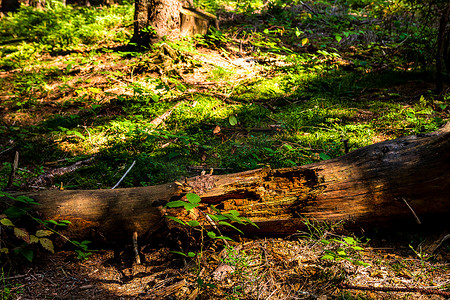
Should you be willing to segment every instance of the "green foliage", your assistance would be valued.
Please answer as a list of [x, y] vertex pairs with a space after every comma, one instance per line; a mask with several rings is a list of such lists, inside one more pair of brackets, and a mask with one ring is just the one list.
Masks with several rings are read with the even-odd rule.
[[5, 41], [16, 39], [22, 39], [45, 48], [51, 51], [55, 51], [70, 50], [78, 47], [79, 44], [91, 45], [103, 41], [106, 37], [112, 40], [116, 39], [122, 41], [128, 39], [129, 33], [122, 30], [114, 30], [116, 27], [132, 21], [130, 13], [133, 7], [131, 5], [119, 6], [112, 6], [107, 8], [97, 9], [92, 9], [80, 7], [64, 6], [60, 1], [48, 1], [46, 9], [35, 9], [30, 6], [23, 6], [15, 13], [7, 17], [0, 22], [0, 40]]
[[[32, 244], [38, 244], [44, 249], [52, 253], [55, 251], [53, 241], [49, 238], [55, 234], [65, 239], [79, 249], [73, 250], [78, 254], [78, 258], [85, 260], [92, 254], [88, 249], [88, 245], [90, 241], [79, 242], [68, 239], [57, 231], [60, 228], [67, 227], [71, 222], [67, 220], [43, 220], [34, 216], [29, 211], [35, 206], [40, 204], [27, 196], [13, 196], [6, 192], [0, 192], [0, 198], [8, 207], [0, 215], [0, 225], [3, 236], [0, 245], [0, 256], [7, 255], [12, 252], [17, 255], [21, 255], [31, 263], [34, 257], [35, 249]], [[15, 224], [22, 224], [24, 219], [34, 221], [38, 226], [32, 234], [30, 229], [21, 227]]]
[[82, 260], [87, 260], [92, 253], [93, 250], [89, 250], [88, 248], [88, 244], [92, 242], [91, 241], [85, 240], [81, 242], [73, 241], [71, 241], [73, 245], [74, 245], [79, 248], [74, 250], [74, 251], [77, 255], [77, 259]]
[[[199, 231], [201, 240], [199, 242], [200, 251], [196, 252], [190, 251], [186, 253], [179, 251], [171, 251], [172, 253], [191, 258], [195, 258], [199, 264], [202, 257], [205, 244], [205, 234], [209, 239], [216, 240], [223, 240], [229, 252], [234, 250], [229, 246], [227, 241], [233, 241], [230, 237], [222, 235], [219, 226], [225, 226], [233, 229], [243, 235], [242, 231], [231, 223], [243, 225], [251, 225], [257, 227], [257, 225], [247, 218], [241, 217], [239, 212], [232, 210], [226, 213], [217, 208], [213, 205], [210, 205], [208, 210], [215, 212], [211, 214], [203, 212], [200, 208], [197, 208], [204, 218], [203, 219], [202, 223], [196, 220], [183, 221], [176, 217], [167, 215], [166, 218], [183, 226]], [[175, 208], [182, 207], [187, 211], [200, 206], [201, 198], [196, 194], [192, 193], [188, 193], [185, 195], [186, 201], [182, 200], [171, 201], [166, 204], [166, 208]], [[212, 287], [216, 287], [209, 284], [205, 284], [202, 279], [198, 276], [197, 281], [201, 288]], [[238, 265], [240, 271], [242, 267], [243, 267], [239, 261], [237, 262], [233, 261], [234, 265]], [[209, 228], [205, 225], [209, 222]]]
[[370, 265], [359, 258], [358, 252], [365, 249], [359, 245], [361, 245], [361, 241], [352, 237], [343, 237], [340, 239], [324, 239], [320, 240], [321, 243], [331, 248], [326, 249], [322, 259], [327, 260], [333, 260], [338, 261], [345, 260], [349, 261], [355, 265], [365, 266], [365, 267]]
[[320, 259], [334, 261], [340, 261], [345, 260], [350, 262], [355, 265], [364, 266], [370, 266], [359, 257], [361, 257], [360, 252], [364, 251], [362, 239], [346, 236], [338, 236], [332, 233], [333, 229], [341, 225], [338, 223], [330, 225], [324, 222], [318, 222], [311, 220], [305, 219], [303, 223], [304, 223], [308, 231], [304, 233], [306, 238], [310, 239], [315, 242], [320, 242], [324, 247], [324, 254]]

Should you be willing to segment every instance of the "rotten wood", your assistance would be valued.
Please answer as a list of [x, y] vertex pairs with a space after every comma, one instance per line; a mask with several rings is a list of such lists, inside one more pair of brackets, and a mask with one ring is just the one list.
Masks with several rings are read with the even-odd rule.
[[331, 222], [345, 220], [348, 224], [376, 226], [391, 223], [414, 224], [416, 215], [425, 225], [435, 221], [448, 222], [450, 211], [449, 199], [450, 189], [450, 124], [433, 133], [409, 136], [364, 147], [338, 158], [308, 165], [281, 169], [266, 168], [227, 175], [202, 175], [187, 179], [185, 183], [170, 183], [156, 186], [107, 190], [87, 190], [43, 191], [26, 194], [40, 203], [36, 209], [44, 219], [70, 220], [73, 224], [68, 227], [68, 236], [85, 238], [89, 234], [96, 233], [110, 241], [117, 241], [136, 232], [142, 238], [162, 227], [165, 221], [164, 214], [174, 215], [184, 220], [196, 219], [210, 227], [203, 215], [192, 210], [189, 214], [180, 208], [165, 209], [164, 205], [170, 201], [184, 199], [187, 192], [198, 193], [202, 200], [200, 208], [206, 211], [208, 205], [212, 204], [224, 211], [235, 210], [258, 225], [260, 229], [250, 226], [241, 229], [247, 232], [278, 234], [294, 233], [303, 228], [305, 218]]
[[205, 35], [212, 24], [214, 24], [215, 28], [219, 30], [218, 20], [216, 16], [197, 8], [187, 7], [181, 7], [180, 12], [181, 17], [180, 26], [181, 36], [195, 36], [196, 34]]

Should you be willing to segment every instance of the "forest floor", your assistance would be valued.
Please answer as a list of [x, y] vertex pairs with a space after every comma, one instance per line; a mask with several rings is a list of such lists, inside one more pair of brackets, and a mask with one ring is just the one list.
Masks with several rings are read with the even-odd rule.
[[[135, 264], [131, 245], [116, 246], [114, 250], [93, 251], [86, 261], [77, 259], [73, 251], [62, 250], [52, 255], [39, 250], [33, 264], [25, 264], [3, 279], [13, 299], [242, 299], [442, 299], [450, 297], [450, 292], [443, 291], [450, 285], [450, 248], [444, 239], [448, 232], [441, 228], [425, 232], [418, 227], [413, 230], [390, 233], [339, 233], [339, 229], [332, 228], [324, 224], [315, 224], [310, 231], [283, 238], [244, 238], [238, 237], [233, 249], [225, 250], [219, 241], [212, 241], [207, 244], [200, 262], [191, 261], [171, 252], [174, 242], [158, 236], [141, 246], [142, 265]], [[82, 84], [83, 88], [108, 90], [108, 95], [101, 101], [107, 101], [128, 92], [127, 85], [116, 80], [108, 82], [102, 74], [119, 70], [124, 73], [128, 64], [114, 62], [109, 54], [104, 54], [99, 60], [106, 62], [88, 70], [79, 69], [73, 83], [91, 81], [87, 84]], [[37, 124], [60, 109], [57, 104], [70, 100], [74, 95], [54, 93], [59, 89], [53, 89], [40, 100], [40, 106], [20, 114], [9, 115], [11, 107], [3, 106], [3, 120], [15, 124], [28, 125]], [[396, 101], [401, 101], [404, 106], [413, 106], [417, 101], [416, 97], [433, 88], [433, 83], [413, 80], [383, 89], [372, 89], [359, 94], [362, 99], [378, 97], [380, 92], [401, 94]], [[226, 61], [218, 53], [208, 53], [203, 61], [221, 62], [223, 68], [238, 64], [239, 59]], [[198, 93], [203, 87], [201, 83], [207, 82], [203, 76], [187, 76], [183, 79], [192, 83]], [[246, 76], [255, 76], [261, 70], [245, 64], [246, 75], [237, 78], [244, 81]], [[102, 108], [102, 114], [113, 116], [121, 109], [112, 105]], [[344, 258], [322, 259], [327, 252], [344, 251]], [[372, 119], [374, 112], [361, 110], [357, 114], [358, 120]], [[373, 143], [392, 138], [388, 133], [373, 136]], [[71, 107], [71, 114], [79, 113], [84, 107]], [[14, 72], [3, 72], [1, 77], [15, 76]], [[359, 240], [355, 237], [346, 242], [345, 238], [358, 235], [366, 238]], [[55, 65], [64, 57], [51, 58]], [[343, 283], [357, 288], [353, 289], [344, 288]], [[55, 86], [65, 84], [60, 81], [54, 81]], [[355, 246], [362, 247], [357, 252], [351, 249]]]
[[[185, 260], [171, 253], [164, 241], [154, 241], [142, 247], [140, 265], [135, 264], [131, 246], [121, 245], [120, 250], [104, 250], [93, 253], [86, 262], [78, 260], [72, 251], [60, 251], [52, 255], [38, 256], [33, 266], [23, 266], [20, 274], [4, 279], [11, 288], [13, 299], [238, 299], [447, 299], [450, 294], [444, 290], [450, 283], [449, 259], [450, 252], [444, 247], [435, 248], [445, 235], [408, 233], [403, 232], [386, 238], [379, 236], [367, 243], [358, 244], [364, 249], [355, 255], [348, 246], [344, 247], [351, 260], [331, 261], [323, 258], [325, 245], [318, 240], [299, 235], [285, 238], [247, 238], [235, 244], [233, 251], [221, 250], [217, 243], [210, 244], [204, 251], [201, 263]], [[423, 249], [416, 252], [409, 247], [411, 241], [425, 237]], [[342, 236], [325, 231], [322, 239], [336, 239], [341, 240]], [[335, 250], [344, 244], [336, 243]], [[363, 261], [363, 266], [352, 260]]]
[[[351, 150], [400, 136], [434, 131], [449, 120], [450, 108], [446, 91], [436, 96], [430, 70], [421, 68], [417, 58], [407, 57], [417, 45], [408, 46], [392, 24], [409, 20], [409, 14], [381, 20], [366, 12], [358, 14], [322, 2], [273, 9], [266, 14], [223, 13], [224, 33], [212, 32], [205, 37], [157, 44], [146, 52], [126, 47], [124, 41], [87, 46], [83, 45], [56, 51], [41, 51], [36, 43], [0, 44], [2, 54], [0, 78], [0, 188], [7, 187], [15, 150], [20, 153], [19, 166], [11, 190], [112, 188], [134, 160], [136, 164], [119, 187], [155, 185], [199, 174], [212, 168], [220, 174], [254, 169], [268, 165], [277, 168], [306, 164], [340, 156], [346, 152], [343, 140], [347, 140]], [[308, 231], [286, 237], [234, 236], [229, 248], [217, 239], [201, 241], [191, 236], [155, 234], [150, 240], [140, 242], [141, 265], [135, 263], [131, 242], [105, 247], [95, 244], [78, 256], [70, 244], [60, 245], [54, 254], [32, 244], [33, 264], [18, 255], [4, 255], [3, 249], [16, 249], [17, 239], [2, 226], [2, 277], [0, 290], [2, 299], [365, 299], [445, 299], [450, 297], [450, 260], [449, 227], [388, 229], [366, 228], [350, 232], [342, 225], [309, 222]], [[197, 254], [193, 259], [173, 252], [189, 249]], [[65, 169], [44, 181], [35, 181], [36, 177]], [[150, 123], [167, 112], [168, 116], [155, 126]], [[88, 162], [76, 168], [66, 168], [84, 160]], [[390, 28], [378, 35], [380, 24]], [[121, 24], [115, 31], [131, 29]]]

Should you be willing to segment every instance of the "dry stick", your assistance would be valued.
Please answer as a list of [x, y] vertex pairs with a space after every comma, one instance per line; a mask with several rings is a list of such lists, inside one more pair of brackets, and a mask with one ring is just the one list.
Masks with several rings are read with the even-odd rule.
[[17, 151], [16, 150], [14, 160], [12, 168], [8, 182], [6, 188], [9, 189], [11, 188], [15, 177], [16, 171], [18, 167], [19, 156], [19, 152]]
[[134, 166], [136, 162], [137, 161], [133, 161], [133, 163], [131, 165], [122, 177], [111, 189], [115, 189], [123, 180], [129, 172]]
[[168, 110], [160, 116], [159, 116], [150, 122], [150, 124], [154, 125], [156, 129], [162, 122], [170, 116], [173, 111], [183, 103], [183, 101], [182, 101], [180, 102], [179, 102], [174, 106], [170, 109]]
[[55, 176], [59, 176], [72, 172], [85, 165], [92, 161], [95, 157], [95, 155], [94, 155], [89, 158], [85, 160], [79, 161], [69, 166], [55, 169], [52, 170], [35, 178], [31, 179], [31, 181], [27, 184], [31, 187], [38, 187], [52, 182], [52, 181]]
[[405, 199], [406, 198], [401, 197], [403, 198], [401, 198], [407, 206], [411, 211], [412, 213], [415, 218], [416, 221], [420, 226], [421, 222], [417, 215], [412, 208]]
[[133, 242], [133, 248], [135, 256], [135, 260], [136, 264], [141, 264], [140, 258], [139, 255], [137, 239], [138, 235], [137, 232], [133, 232], [132, 240]]
[[0, 151], [0, 156], [8, 151], [13, 149], [15, 146], [15, 145], [11, 147], [6, 149], [1, 152]]

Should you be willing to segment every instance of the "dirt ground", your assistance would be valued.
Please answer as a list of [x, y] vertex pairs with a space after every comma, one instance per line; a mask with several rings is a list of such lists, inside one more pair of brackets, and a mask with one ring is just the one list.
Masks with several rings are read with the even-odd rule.
[[[41, 252], [32, 266], [22, 265], [21, 271], [3, 280], [3, 285], [11, 288], [12, 299], [323, 299], [445, 299], [450, 297], [450, 292], [446, 291], [450, 284], [450, 249], [447, 232], [429, 233], [404, 233], [389, 237], [379, 234], [368, 243], [361, 243], [362, 251], [349, 255], [367, 264], [363, 265], [346, 260], [332, 261], [323, 259], [323, 255], [332, 248], [310, 237], [294, 236], [279, 238], [262, 238], [242, 239], [234, 244], [234, 251], [226, 251], [218, 241], [205, 245], [201, 259], [184, 258], [169, 251], [174, 247], [162, 242], [140, 246], [141, 265], [135, 263], [131, 245], [122, 245], [113, 250], [96, 251], [85, 261], [77, 260], [73, 251], [59, 251], [52, 255]], [[324, 232], [323, 239], [338, 239], [343, 236], [330, 232]], [[414, 247], [409, 243], [421, 239], [421, 244]], [[347, 289], [344, 285], [356, 287], [358, 289]]]

